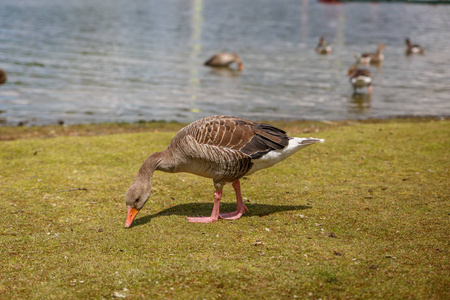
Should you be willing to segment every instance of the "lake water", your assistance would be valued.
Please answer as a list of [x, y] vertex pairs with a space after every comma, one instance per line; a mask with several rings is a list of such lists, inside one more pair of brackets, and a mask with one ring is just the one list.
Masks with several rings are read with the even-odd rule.
[[[8, 81], [0, 87], [0, 125], [25, 125], [70, 124], [118, 121], [129, 122], [159, 120], [188, 122], [212, 114], [236, 115], [257, 120], [331, 120], [420, 115], [433, 116], [450, 116], [450, 5], [425, 5], [401, 3], [352, 3], [331, 5], [309, 0], [107, 0], [2, 0], [0, 7], [0, 68], [8, 73]], [[348, 67], [354, 63], [354, 52], [374, 52], [379, 42], [387, 45], [383, 66], [369, 66], [374, 78], [373, 95], [354, 95], [346, 74]], [[238, 52], [244, 63], [244, 71], [216, 70], [203, 66], [203, 62], [216, 52]], [[406, 57], [404, 40], [407, 36], [426, 47], [426, 54]], [[314, 49], [321, 35], [333, 45], [333, 55], [325, 56], [316, 55]]]

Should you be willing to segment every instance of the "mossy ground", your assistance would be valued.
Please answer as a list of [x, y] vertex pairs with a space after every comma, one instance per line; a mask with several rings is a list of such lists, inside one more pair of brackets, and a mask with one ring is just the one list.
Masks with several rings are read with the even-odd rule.
[[[146, 132], [74, 137], [67, 134], [52, 138], [31, 138], [0, 142], [0, 221], [0, 299], [75, 299], [125, 297], [131, 299], [245, 299], [249, 298], [352, 299], [450, 299], [449, 237], [450, 227], [449, 182], [450, 122], [433, 120], [393, 120], [385, 122], [333, 126], [329, 124], [279, 123], [291, 136], [312, 136], [326, 139], [325, 143], [311, 146], [273, 167], [259, 172], [240, 181], [249, 212], [237, 221], [220, 220], [210, 224], [191, 224], [186, 221], [186, 216], [209, 215], [212, 209], [213, 187], [211, 180], [188, 174], [154, 173], [152, 196], [129, 230], [124, 228], [125, 214], [124, 195], [143, 160], [151, 153], [165, 148], [176, 132], [177, 126], [162, 131], [150, 126]], [[235, 198], [231, 186], [226, 186], [221, 211], [235, 210]], [[5, 128], [0, 133], [19, 134], [31, 129]]]

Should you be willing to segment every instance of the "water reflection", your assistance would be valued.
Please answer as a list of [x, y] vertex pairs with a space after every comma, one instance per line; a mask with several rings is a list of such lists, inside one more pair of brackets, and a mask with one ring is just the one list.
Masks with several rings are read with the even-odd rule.
[[242, 73], [242, 71], [233, 68], [225, 67], [214, 67], [216, 68], [211, 68], [209, 73], [215, 75], [215, 76], [226, 77], [236, 77], [241, 75]]
[[200, 82], [199, 71], [200, 66], [191, 63], [198, 61], [202, 48], [201, 40], [202, 30], [202, 23], [203, 19], [202, 15], [203, 7], [203, 0], [192, 0], [191, 27], [191, 41], [192, 45], [190, 59], [191, 64], [189, 68], [190, 78], [190, 89], [191, 93], [190, 112], [199, 112], [200, 110], [197, 106], [195, 102], [197, 98], [197, 95]]
[[366, 113], [370, 110], [371, 106], [371, 94], [361, 93], [353, 93], [349, 99], [348, 112], [353, 113], [361, 114]]
[[371, 62], [370, 65], [371, 66], [379, 68], [382, 67], [383, 63], [384, 62], [381, 61], [377, 62]]

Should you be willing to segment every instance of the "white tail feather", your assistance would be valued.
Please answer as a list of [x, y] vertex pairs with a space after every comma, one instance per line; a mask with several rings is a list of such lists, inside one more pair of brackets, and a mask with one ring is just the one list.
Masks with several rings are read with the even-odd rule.
[[319, 142], [324, 143], [325, 140], [324, 139], [320, 139], [309, 137], [311, 138], [306, 138], [300, 139], [302, 140], [298, 142], [303, 145], [307, 145], [317, 143]]

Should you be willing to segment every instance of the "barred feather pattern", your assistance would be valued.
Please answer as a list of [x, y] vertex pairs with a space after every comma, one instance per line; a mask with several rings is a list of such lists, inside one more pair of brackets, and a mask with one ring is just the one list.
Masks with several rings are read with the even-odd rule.
[[267, 124], [258, 123], [236, 117], [218, 116], [212, 116], [204, 118], [192, 123], [181, 130], [174, 138], [168, 147], [174, 158], [178, 160], [177, 167], [173, 172], [187, 172], [206, 177], [211, 177], [216, 184], [222, 185], [228, 182], [233, 182], [243, 177], [252, 167], [252, 159], [256, 159], [271, 151], [284, 149], [288, 144], [290, 139], [284, 131]]

